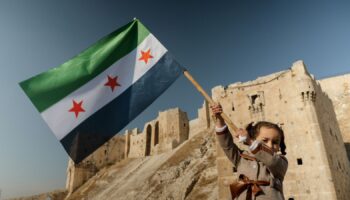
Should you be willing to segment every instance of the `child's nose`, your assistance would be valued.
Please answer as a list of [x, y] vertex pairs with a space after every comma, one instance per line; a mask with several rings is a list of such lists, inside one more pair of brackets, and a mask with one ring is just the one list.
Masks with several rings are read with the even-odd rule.
[[273, 146], [272, 141], [268, 141], [267, 144], [267, 146], [271, 148], [272, 150]]

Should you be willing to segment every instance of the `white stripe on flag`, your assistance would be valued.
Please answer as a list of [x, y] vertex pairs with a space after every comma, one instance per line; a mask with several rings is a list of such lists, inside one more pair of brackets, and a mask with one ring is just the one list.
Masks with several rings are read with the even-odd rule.
[[[118, 96], [145, 74], [148, 70], [152, 68], [167, 51], [167, 49], [150, 33], [138, 47], [124, 57], [119, 60], [103, 72], [75, 91], [41, 113], [42, 117], [46, 121], [58, 140], [60, 140], [64, 137], [77, 126], [86, 119]], [[82, 107], [86, 111], [79, 113], [78, 117], [75, 116], [74, 112], [69, 112], [73, 105], [73, 99], [77, 102], [83, 101]], [[116, 87], [113, 92], [110, 87], [104, 86], [108, 79], [108, 75], [112, 77], [118, 76], [117, 81], [121, 86]], [[147, 52], [150, 48], [151, 57], [146, 64], [144, 60], [138, 60], [141, 56], [141, 51]]]

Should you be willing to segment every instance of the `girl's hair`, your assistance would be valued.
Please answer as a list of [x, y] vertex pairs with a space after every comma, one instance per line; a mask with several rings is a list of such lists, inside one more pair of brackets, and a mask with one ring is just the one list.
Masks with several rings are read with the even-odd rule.
[[249, 123], [246, 128], [247, 132], [248, 132], [249, 136], [250, 137], [255, 139], [257, 135], [258, 134], [261, 127], [272, 128], [278, 131], [281, 140], [280, 141], [280, 150], [283, 155], [286, 155], [286, 146], [284, 140], [284, 133], [282, 129], [276, 124], [270, 122], [264, 121], [260, 121], [254, 125], [253, 126], [254, 122]]

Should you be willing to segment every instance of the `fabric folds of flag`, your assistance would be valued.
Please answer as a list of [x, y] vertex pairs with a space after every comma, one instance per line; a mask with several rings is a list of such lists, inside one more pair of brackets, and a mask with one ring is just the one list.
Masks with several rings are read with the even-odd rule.
[[136, 19], [106, 36], [72, 59], [57, 67], [33, 77], [20, 83], [21, 87], [30, 99], [52, 131], [74, 162], [78, 163], [97, 149], [121, 130], [159, 96], [182, 74], [184, 68], [177, 63], [166, 49], [148, 30], [139, 20]]

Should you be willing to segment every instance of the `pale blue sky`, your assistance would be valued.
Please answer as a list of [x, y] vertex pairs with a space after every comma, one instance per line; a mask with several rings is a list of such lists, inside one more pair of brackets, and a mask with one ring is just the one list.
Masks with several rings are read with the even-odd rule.
[[[345, 1], [294, 1], [282, 0], [202, 1], [162, 1], [148, 0], [110, 1], [86, 0], [73, 1], [63, 0], [59, 1], [35, 0], [29, 1], [21, 0], [0, 0], [0, 89], [1, 93], [0, 104], [0, 185], [3, 197], [10, 197], [26, 195], [64, 188], [66, 176], [65, 172], [68, 156], [42, 119], [32, 104], [19, 87], [18, 82], [56, 66], [71, 58], [105, 35], [130, 21], [135, 17], [139, 18], [151, 31], [191, 73], [208, 92], [214, 86], [255, 79], [256, 77], [287, 69], [295, 60], [303, 59], [310, 72], [318, 78], [350, 72], [350, 11], [350, 3]], [[129, 128], [138, 127], [142, 128], [144, 123], [156, 117], [159, 111], [177, 106], [186, 111], [191, 119], [195, 117], [203, 99], [185, 78], [181, 77], [158, 99], [129, 125]]]

